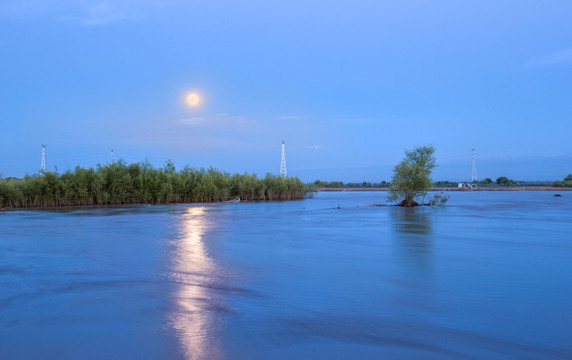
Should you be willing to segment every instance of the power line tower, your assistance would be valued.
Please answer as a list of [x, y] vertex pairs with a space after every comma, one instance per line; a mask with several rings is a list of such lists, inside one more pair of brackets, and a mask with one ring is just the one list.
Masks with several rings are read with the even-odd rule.
[[46, 171], [46, 145], [42, 144], [42, 152], [41, 167], [40, 172], [43, 173]]
[[285, 154], [285, 143], [286, 142], [282, 141], [282, 152], [281, 156], [280, 175], [282, 177], [287, 177], [286, 163]]
[[471, 182], [474, 183], [478, 182], [476, 166], [475, 155], [475, 149], [472, 149], [472, 171]]
[[111, 153], [111, 157], [110, 162], [111, 160], [111, 165], [115, 164], [114, 163], [114, 152], [112, 148]]

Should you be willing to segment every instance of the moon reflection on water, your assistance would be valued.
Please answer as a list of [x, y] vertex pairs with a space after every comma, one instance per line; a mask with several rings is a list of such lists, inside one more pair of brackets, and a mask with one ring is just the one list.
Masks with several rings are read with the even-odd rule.
[[206, 207], [189, 207], [183, 216], [181, 228], [175, 247], [175, 257], [173, 261], [173, 270], [171, 274], [171, 281], [175, 283], [174, 300], [176, 310], [171, 315], [171, 321], [179, 339], [181, 349], [187, 359], [222, 359], [223, 355], [218, 342], [217, 329], [212, 296], [209, 292], [209, 286], [212, 281], [212, 276], [217, 270], [217, 265], [208, 255], [202, 238], [211, 225], [206, 215]]

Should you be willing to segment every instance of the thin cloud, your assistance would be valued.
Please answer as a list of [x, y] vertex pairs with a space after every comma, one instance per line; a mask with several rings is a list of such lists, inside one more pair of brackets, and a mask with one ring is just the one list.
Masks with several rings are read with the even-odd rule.
[[178, 122], [181, 124], [193, 126], [212, 127], [218, 128], [222, 127], [227, 128], [235, 128], [242, 127], [253, 124], [253, 121], [249, 120], [242, 116], [238, 116], [225, 113], [220, 113], [209, 116], [200, 116], [180, 119]]
[[122, 138], [127, 140], [131, 143], [138, 144], [155, 145], [183, 150], [187, 149], [200, 150], [204, 150], [219, 146], [223, 142], [219, 139], [196, 135], [188, 134], [179, 134], [169, 131], [156, 131], [152, 132], [145, 130], [131, 130]]
[[356, 125], [361, 124], [385, 124], [397, 122], [402, 123], [411, 122], [411, 119], [407, 118], [342, 118], [335, 120], [337, 123], [346, 124], [352, 124]]
[[22, 1], [5, 2], [8, 4], [0, 4], [0, 17], [10, 17], [22, 19], [32, 19], [41, 18], [62, 21], [82, 26], [100, 26], [118, 22], [129, 21], [136, 21], [146, 18], [146, 14], [151, 14], [156, 11], [165, 7], [163, 2], [156, 0], [141, 0], [137, 1], [125, 0], [120, 1], [84, 0], [69, 1], [59, 0], [20, 0]]
[[111, 4], [104, 2], [97, 4], [89, 9], [88, 13], [88, 17], [83, 20], [83, 25], [90, 26], [107, 24], [113, 22], [127, 20], [136, 20], [141, 19], [145, 16], [141, 13], [132, 13], [120, 12], [113, 8]]
[[375, 122], [375, 120], [370, 118], [345, 118], [343, 119], [338, 119], [337, 122], [340, 123], [359, 124], [363, 124]]
[[565, 64], [572, 64], [572, 48], [569, 48], [558, 51], [552, 53], [542, 57], [531, 60], [525, 64], [525, 68], [541, 68], [555, 66]]
[[193, 126], [200, 125], [206, 123], [207, 119], [204, 117], [192, 117], [190, 118], [184, 118], [179, 120], [179, 123], [189, 125], [195, 125]]
[[303, 116], [299, 115], [281, 115], [276, 117], [277, 120], [295, 120], [303, 118]]
[[74, 17], [67, 17], [67, 19], [78, 23], [84, 26], [98, 26], [116, 22], [139, 20], [143, 19], [146, 16], [141, 12], [130, 12], [122, 11], [116, 8], [110, 2], [100, 2], [88, 8], [83, 15]]
[[310, 149], [317, 150], [327, 149], [323, 146], [317, 145], [312, 145], [307, 147]]
[[196, 133], [193, 131], [181, 131], [181, 129], [169, 128], [165, 129], [129, 129], [124, 132], [121, 137], [121, 141], [127, 141], [133, 144], [141, 144], [147, 146], [153, 145], [167, 148], [183, 150], [198, 150], [203, 151], [208, 150], [237, 149], [235, 148], [246, 149], [253, 149], [254, 144], [249, 139], [239, 136], [226, 136], [218, 132], [206, 134], [202, 133]]

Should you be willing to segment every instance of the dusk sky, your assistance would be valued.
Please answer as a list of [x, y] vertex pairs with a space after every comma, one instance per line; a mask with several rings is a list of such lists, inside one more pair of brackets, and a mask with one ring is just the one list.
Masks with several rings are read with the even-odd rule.
[[[0, 173], [4, 177], [38, 173], [41, 162], [41, 144], [46, 144], [48, 169], [62, 172], [77, 165], [91, 167], [110, 161], [110, 151], [127, 162], [149, 161], [158, 168], [169, 158], [178, 166], [213, 167], [232, 172], [279, 173], [282, 140], [286, 141], [288, 174], [306, 180], [373, 181], [390, 180], [392, 167], [403, 157], [404, 149], [434, 143], [439, 166], [434, 175], [435, 180], [470, 180], [472, 147], [476, 149], [478, 178], [505, 176], [519, 180], [560, 180], [572, 171], [572, 2], [568, 1], [297, 1], [95, 1], [25, 0], [0, 2]], [[184, 100], [191, 91], [200, 96], [199, 107], [190, 107]]]

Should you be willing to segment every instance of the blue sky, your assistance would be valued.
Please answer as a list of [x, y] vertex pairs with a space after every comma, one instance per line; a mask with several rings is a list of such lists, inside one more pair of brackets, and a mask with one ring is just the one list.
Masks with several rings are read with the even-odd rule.
[[[471, 174], [471, 148], [476, 148], [478, 178], [506, 176], [524, 180], [557, 180], [572, 172], [572, 3], [568, 1], [523, 2], [519, 1], [285, 1], [94, 1], [24, 0], [0, 3], [0, 173], [5, 177], [37, 173], [41, 160], [41, 144], [47, 144], [47, 167], [61, 171], [80, 165], [86, 167], [108, 162], [112, 148], [116, 157], [131, 163], [148, 159], [158, 167], [171, 158], [176, 166], [215, 167], [233, 172], [279, 173], [281, 141], [286, 140], [288, 174], [305, 180], [389, 181], [392, 167], [403, 157], [403, 149], [430, 143], [436, 146], [439, 166], [434, 175], [435, 180], [467, 180]], [[188, 91], [197, 91], [203, 100], [200, 108], [189, 108], [183, 100]]]

